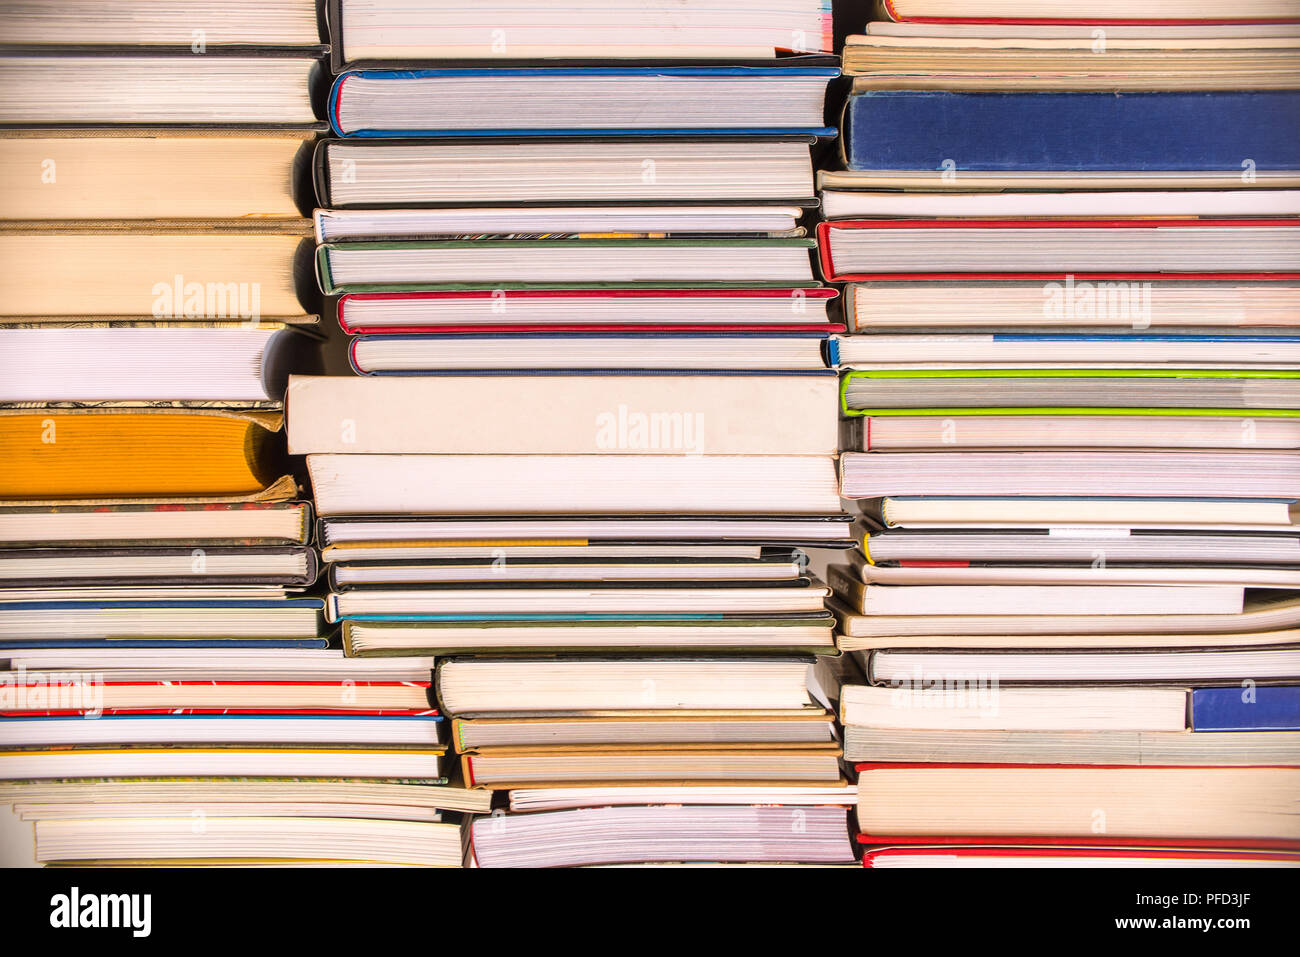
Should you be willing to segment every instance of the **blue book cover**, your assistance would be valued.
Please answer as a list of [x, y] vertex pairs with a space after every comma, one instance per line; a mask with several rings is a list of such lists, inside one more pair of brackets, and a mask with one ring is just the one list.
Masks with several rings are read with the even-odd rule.
[[1124, 92], [972, 92], [881, 90], [852, 95], [844, 116], [848, 169], [863, 171], [902, 170], [1039, 171], [1081, 172], [1138, 171], [1254, 171], [1300, 169], [1300, 91]]
[[1196, 689], [1192, 691], [1191, 718], [1192, 730], [1200, 732], [1223, 731], [1300, 731], [1300, 686], [1256, 686], [1249, 688], [1234, 686]]

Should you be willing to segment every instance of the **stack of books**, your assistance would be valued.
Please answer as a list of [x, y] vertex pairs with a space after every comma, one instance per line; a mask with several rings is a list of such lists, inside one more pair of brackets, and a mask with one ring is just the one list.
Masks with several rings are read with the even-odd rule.
[[341, 0], [331, 21], [337, 76], [328, 102], [335, 135], [316, 150], [318, 279], [336, 305], [357, 377], [293, 376], [288, 393], [289, 452], [307, 456], [330, 587], [326, 611], [350, 657], [436, 656], [436, 691], [469, 789], [510, 791], [510, 811], [472, 823], [471, 862], [484, 866], [707, 861], [747, 863], [853, 861], [846, 814], [854, 793], [843, 780], [833, 709], [837, 693], [829, 589], [808, 571], [807, 549], [849, 543], [835, 472], [837, 378], [827, 366], [833, 292], [817, 283], [803, 209], [815, 204], [811, 148], [826, 135], [826, 85], [839, 74], [830, 47], [828, 10], [819, 2], [684, 4], [487, 6]]
[[846, 756], [858, 764], [858, 820], [868, 865], [1296, 861], [1300, 739], [1300, 542], [1294, 518], [1300, 475], [1300, 71], [1300, 27], [1289, 4], [1241, 3], [1230, 10], [1202, 3], [890, 1], [891, 18], [846, 41], [843, 64], [853, 83], [844, 118], [844, 171], [822, 173], [821, 257], [826, 278], [843, 282], [848, 335], [838, 341], [843, 419], [842, 493], [861, 504], [858, 551], [829, 572], [843, 650], [859, 658], [868, 681], [843, 690]]
[[460, 828], [440, 821], [437, 808], [483, 802], [385, 782], [443, 782], [441, 724], [429, 701], [430, 661], [355, 662], [326, 647], [321, 598], [302, 595], [318, 578], [311, 509], [289, 467], [282, 430], [286, 378], [319, 366], [305, 173], [318, 123], [311, 90], [323, 54], [312, 0], [125, 2], [8, 5], [3, 16], [8, 47], [0, 60], [0, 163], [7, 185], [0, 199], [0, 247], [6, 266], [0, 285], [0, 441], [6, 459], [0, 486], [0, 776], [4, 798], [36, 825], [36, 861], [312, 861], [460, 863]]

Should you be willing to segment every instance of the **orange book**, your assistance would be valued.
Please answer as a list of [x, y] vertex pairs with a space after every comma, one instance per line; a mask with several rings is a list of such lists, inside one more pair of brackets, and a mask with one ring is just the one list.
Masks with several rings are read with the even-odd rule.
[[281, 453], [272, 437], [283, 425], [280, 414], [161, 408], [139, 410], [106, 408], [67, 410], [5, 410], [0, 413], [0, 447], [5, 465], [0, 471], [0, 500], [13, 501], [185, 496], [204, 497], [245, 496], [261, 492], [280, 475]]

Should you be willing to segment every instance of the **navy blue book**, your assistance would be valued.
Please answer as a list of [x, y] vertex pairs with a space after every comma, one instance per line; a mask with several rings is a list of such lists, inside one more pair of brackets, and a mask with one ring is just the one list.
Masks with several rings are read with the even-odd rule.
[[1257, 686], [1249, 690], [1239, 686], [1196, 689], [1192, 692], [1191, 721], [1192, 731], [1300, 731], [1300, 686]]
[[1148, 92], [1116, 93], [1072, 92], [971, 92], [880, 90], [855, 94], [849, 99], [843, 124], [848, 169], [862, 171], [900, 170], [1118, 172], [1300, 170], [1300, 91]]

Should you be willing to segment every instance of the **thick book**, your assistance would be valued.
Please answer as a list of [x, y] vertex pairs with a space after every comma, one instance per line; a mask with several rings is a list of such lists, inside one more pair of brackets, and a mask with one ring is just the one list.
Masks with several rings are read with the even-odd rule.
[[204, 53], [207, 47], [315, 47], [322, 43], [314, 0], [118, 0], [108, 9], [97, 0], [63, 0], [58, 4], [5, 2], [6, 43], [15, 45], [189, 48], [196, 42], [195, 32], [200, 31], [203, 49], [194, 49], [194, 53]]
[[1204, 688], [1193, 690], [1191, 700], [1191, 727], [1196, 732], [1300, 731], [1300, 686], [1275, 687], [1271, 686], [1252, 686], [1246, 687], [1222, 688]]
[[[1293, 812], [1295, 790], [1300, 784], [1300, 768], [1256, 767], [1148, 767], [984, 765], [859, 764], [857, 826], [876, 843], [891, 843], [890, 834], [907, 840], [965, 835], [985, 839], [1015, 835], [1030, 839], [1059, 838], [1129, 842], [1142, 839], [1175, 839], [1183, 841], [1244, 841], [1282, 847], [1300, 846], [1300, 822]], [[1098, 838], [1098, 826], [1104, 827], [1104, 838]]]
[[0, 436], [9, 452], [7, 466], [0, 480], [0, 500], [16, 504], [39, 500], [112, 499], [185, 496], [197, 498], [258, 494], [283, 473], [283, 452], [275, 438], [284, 418], [276, 413], [157, 407], [145, 409], [116, 408], [88, 409], [0, 410]]
[[1239, 176], [1254, 170], [1289, 171], [1300, 167], [1300, 90], [1185, 92], [973, 92], [944, 90], [871, 90], [854, 93], [848, 100], [842, 122], [846, 164], [849, 170], [920, 170], [945, 171], [1025, 171], [1032, 172], [1233, 171]]
[[[436, 377], [290, 377], [287, 405], [292, 408], [287, 439], [291, 454], [327, 453], [562, 454], [786, 454], [833, 455], [836, 451], [835, 380], [820, 376], [607, 376], [562, 377], [515, 375]], [[525, 414], [529, 408], [549, 410], [545, 416]], [[337, 425], [345, 419], [352, 425], [345, 434]]]
[[312, 171], [319, 203], [332, 209], [401, 208], [511, 204], [550, 205], [561, 203], [742, 203], [779, 202], [806, 207], [817, 204], [810, 150], [812, 136], [752, 137], [667, 137], [604, 136], [593, 138], [518, 137], [411, 139], [323, 139], [316, 147]]
[[613, 134], [676, 135], [695, 133], [728, 134], [807, 134], [833, 137], [837, 130], [824, 119], [826, 88], [840, 71], [830, 67], [557, 67], [348, 71], [335, 78], [327, 109], [333, 130], [341, 136], [513, 136], [563, 133], [573, 135]]
[[471, 823], [473, 861], [480, 867], [538, 867], [651, 862], [707, 861], [725, 863], [800, 862], [853, 864], [856, 858], [848, 834], [847, 810], [841, 807], [763, 806], [662, 806], [594, 807], [526, 814], [507, 814], [503, 826], [492, 827], [494, 820], [482, 817]]
[[[116, 129], [46, 129], [9, 130], [0, 142], [0, 170], [39, 169], [42, 173], [40, 188], [6, 190], [0, 197], [0, 218], [7, 220], [114, 220], [296, 218], [311, 210], [309, 168], [314, 136], [308, 133], [260, 130]], [[96, 27], [103, 26], [103, 17], [95, 18]]]
[[832, 457], [795, 455], [706, 456], [666, 455], [530, 455], [524, 471], [517, 457], [506, 455], [387, 455], [312, 454], [307, 457], [318, 512], [321, 516], [432, 513], [463, 516], [576, 514], [622, 515], [646, 512], [661, 515], [826, 515], [840, 509], [839, 489]]
[[[1208, 842], [1189, 841], [1181, 844], [1152, 845], [1150, 841], [1139, 842], [1146, 846], [1133, 847], [1134, 841], [1123, 841], [1124, 846], [1105, 844], [1081, 846], [1056, 840], [1014, 844], [1014, 838], [1002, 838], [996, 841], [972, 835], [965, 843], [944, 843], [936, 846], [914, 845], [871, 847], [862, 854], [863, 867], [875, 869], [948, 867], [1004, 868], [1046, 867], [1095, 868], [1139, 867], [1155, 868], [1168, 867], [1223, 868], [1248, 867], [1300, 867], [1300, 854], [1288, 851], [1225, 849], [1197, 846]], [[858, 835], [862, 844], [899, 843], [896, 835], [880, 838], [869, 835]], [[1225, 844], [1242, 844], [1238, 840]]]
[[844, 728], [845, 760], [866, 762], [1006, 764], [1199, 765], [1249, 766], [1254, 765], [1300, 766], [1300, 733], [1285, 731], [1232, 731], [1191, 733], [1187, 731], [1079, 730], [1043, 731], [964, 730], [957, 734], [947, 729], [927, 730], [891, 728], [871, 728], [855, 725]]
[[265, 48], [195, 55], [191, 25], [181, 44], [184, 52], [123, 50], [89, 53], [77, 48], [66, 51], [26, 48], [0, 56], [0, 82], [7, 94], [0, 108], [0, 126], [34, 126], [105, 125], [246, 127], [320, 129], [313, 92], [323, 82], [321, 51]]
[[719, 288], [733, 287], [815, 285], [810, 254], [817, 244], [813, 239], [608, 239], [476, 239], [468, 240], [331, 243], [316, 248], [316, 265], [320, 288], [325, 294], [418, 291], [443, 288], [566, 288], [574, 285], [636, 287], [645, 282], [667, 288], [698, 283]]
[[874, 219], [823, 221], [816, 230], [823, 274], [829, 280], [1004, 278], [1055, 280], [1064, 283], [1070, 277], [1135, 283], [1180, 277], [1202, 280], [1270, 279], [1277, 281], [1300, 279], [1300, 221], [1284, 218], [1223, 219]]
[[10, 224], [0, 231], [0, 256], [6, 264], [0, 275], [0, 314], [27, 317], [150, 317], [155, 321], [225, 320], [249, 324], [265, 319], [300, 317], [312, 311], [310, 225], [303, 219], [265, 221], [81, 222], [56, 226]]
[[376, 61], [590, 59], [648, 58], [721, 60], [833, 51], [831, 9], [828, 0], [724, 0], [705, 6], [684, 5], [676, 0], [616, 0], [596, 6], [579, 2], [522, 5], [498, 0], [462, 7], [453, 0], [386, 0], [368, 3], [351, 0], [330, 0], [331, 41], [339, 62]]
[[8, 371], [0, 388], [0, 406], [29, 406], [33, 403], [112, 403], [116, 405], [224, 406], [232, 408], [280, 408], [289, 373], [318, 368], [319, 336], [313, 331], [315, 317], [305, 317], [293, 324], [258, 321], [186, 323], [142, 321], [92, 322], [55, 321], [26, 324], [0, 324], [0, 351], [24, 357], [24, 362]]
[[[1064, 282], [959, 279], [909, 282], [892, 281], [849, 283], [844, 294], [844, 318], [851, 331], [958, 329], [1010, 331], [1058, 330], [1065, 327], [1123, 331], [1168, 331], [1207, 328], [1289, 332], [1300, 320], [1300, 282], [1265, 280], [1202, 281], [1167, 277], [1137, 284], [1122, 281], [1095, 283], [1067, 276]], [[1128, 192], [1111, 194], [1131, 203]], [[907, 196], [904, 192], [862, 195]], [[962, 198], [979, 197], [983, 194], [964, 194]], [[994, 192], [996, 198], [1014, 195]]]
[[443, 713], [454, 717], [494, 713], [668, 709], [674, 710], [787, 709], [829, 706], [829, 668], [813, 657], [691, 656], [638, 656], [617, 657], [569, 656], [509, 658], [456, 657], [439, 660], [436, 675], [436, 694]]

